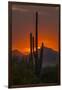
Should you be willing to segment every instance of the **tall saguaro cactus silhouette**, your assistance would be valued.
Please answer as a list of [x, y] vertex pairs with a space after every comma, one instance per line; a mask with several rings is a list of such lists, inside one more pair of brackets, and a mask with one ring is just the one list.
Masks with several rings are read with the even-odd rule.
[[38, 12], [36, 12], [36, 24], [35, 37], [35, 46], [36, 50], [35, 55], [35, 72], [37, 77], [40, 76], [41, 71], [42, 67], [42, 63], [43, 55], [43, 44], [42, 42], [42, 47], [40, 49], [40, 54], [39, 52], [40, 56], [39, 58], [38, 55]]
[[[36, 18], [35, 27], [35, 42], [34, 40], [34, 36], [33, 36], [31, 32], [30, 34], [30, 60], [32, 67], [34, 63], [35, 66], [35, 73], [37, 77], [40, 75], [41, 75], [42, 64], [43, 54], [43, 44], [42, 42], [42, 47], [40, 49], [40, 54], [39, 52], [40, 56], [39, 58], [38, 55], [38, 13], [37, 11], [35, 16], [36, 16], [35, 20]], [[34, 41], [35, 43], [35, 52], [34, 49]], [[34, 57], [34, 58], [33, 59], [33, 57]]]
[[38, 13], [36, 11], [36, 29], [35, 33], [36, 33], [35, 37], [36, 47], [36, 55], [38, 55]]
[[36, 12], [36, 23], [35, 36], [35, 46], [36, 50], [35, 57], [35, 72], [37, 76], [38, 72], [38, 12]]

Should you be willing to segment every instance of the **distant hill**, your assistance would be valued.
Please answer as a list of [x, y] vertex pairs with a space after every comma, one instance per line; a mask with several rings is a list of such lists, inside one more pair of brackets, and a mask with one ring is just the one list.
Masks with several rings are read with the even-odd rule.
[[12, 51], [12, 55], [15, 56], [21, 56], [21, 57], [25, 55], [23, 54], [19, 51], [16, 49]]
[[43, 50], [43, 66], [48, 66], [55, 65], [59, 63], [59, 52], [55, 51], [54, 50], [50, 48], [44, 47]]
[[[43, 67], [48, 66], [55, 65], [59, 63], [59, 52], [57, 52], [50, 48], [44, 47], [43, 50], [43, 65], [42, 63]], [[12, 52], [12, 57], [15, 58], [19, 63], [24, 57], [29, 63], [29, 55], [25, 55], [20, 52], [21, 51], [15, 50], [13, 51]], [[40, 48], [38, 51], [38, 55], [40, 52]]]
[[17, 62], [21, 62], [22, 58], [23, 60], [24, 55], [25, 54], [23, 54], [19, 51], [17, 49], [12, 51], [12, 56], [13, 60], [17, 60]]

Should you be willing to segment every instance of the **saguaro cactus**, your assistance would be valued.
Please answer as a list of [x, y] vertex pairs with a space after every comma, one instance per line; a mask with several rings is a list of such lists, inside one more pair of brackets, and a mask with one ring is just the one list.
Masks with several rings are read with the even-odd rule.
[[35, 37], [36, 47], [36, 56], [38, 56], [38, 13], [36, 11], [36, 29], [35, 33], [36, 33]]
[[32, 58], [32, 33], [30, 33], [30, 54]]
[[[35, 30], [35, 52], [34, 49], [34, 35], [33, 37], [31, 32], [30, 35], [30, 61], [32, 64], [33, 65], [34, 63], [35, 67], [35, 73], [37, 77], [40, 75], [42, 66], [43, 52], [43, 44], [42, 42], [42, 47], [40, 49], [40, 54], [39, 52], [40, 56], [39, 58], [38, 55], [38, 12], [36, 12], [36, 22], [35, 27], [36, 25]], [[33, 57], [34, 57], [34, 58], [33, 59]]]
[[34, 35], [32, 38], [32, 42], [33, 54], [34, 56]]
[[32, 41], [33, 45], [32, 43], [33, 47], [32, 45], [33, 51], [33, 67], [35, 64], [35, 60], [34, 53], [35, 55], [34, 44], [34, 36], [32, 37]]
[[35, 38], [35, 46], [36, 50], [35, 55], [35, 72], [37, 77], [40, 75], [42, 66], [43, 53], [43, 42], [42, 45], [40, 49], [40, 59], [38, 56], [38, 13], [36, 11], [36, 25]]
[[40, 49], [40, 53], [39, 64], [38, 62], [39, 66], [38, 70], [39, 68], [39, 76], [41, 76], [42, 70], [41, 72], [42, 68], [42, 67], [43, 55], [43, 50], [44, 44], [42, 42], [42, 45]]
[[38, 72], [38, 13], [36, 11], [36, 24], [35, 37], [35, 46], [36, 50], [35, 55], [35, 72], [37, 76]]
[[30, 33], [30, 67], [33, 68], [33, 44], [32, 33]]

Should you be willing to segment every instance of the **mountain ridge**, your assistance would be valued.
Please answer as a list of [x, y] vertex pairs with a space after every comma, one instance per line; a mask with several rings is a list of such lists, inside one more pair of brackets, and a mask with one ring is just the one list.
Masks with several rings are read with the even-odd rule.
[[[45, 66], [54, 65], [59, 63], [59, 52], [57, 52], [54, 50], [50, 48], [44, 47], [43, 50], [43, 61], [42, 59], [43, 63], [42, 65]], [[21, 59], [24, 58], [29, 61], [29, 58], [30, 54], [26, 55], [22, 54], [20, 51], [16, 50], [12, 51], [12, 57], [14, 57], [18, 59], [19, 61], [23, 60]], [[38, 53], [40, 56], [40, 50], [39, 48]]]

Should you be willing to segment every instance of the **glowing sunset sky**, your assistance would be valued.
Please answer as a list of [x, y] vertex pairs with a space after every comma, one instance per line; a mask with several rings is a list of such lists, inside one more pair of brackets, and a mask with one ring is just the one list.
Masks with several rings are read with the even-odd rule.
[[51, 7], [45, 6], [32, 6], [13, 4], [12, 7], [12, 49], [17, 49], [23, 53], [24, 53], [29, 50], [30, 44], [30, 32], [34, 33], [32, 34], [35, 35], [35, 12], [38, 11], [38, 47], [40, 47], [43, 41], [45, 46], [53, 49], [57, 51], [59, 50], [59, 9], [58, 5], [57, 7], [53, 7], [49, 6]]

